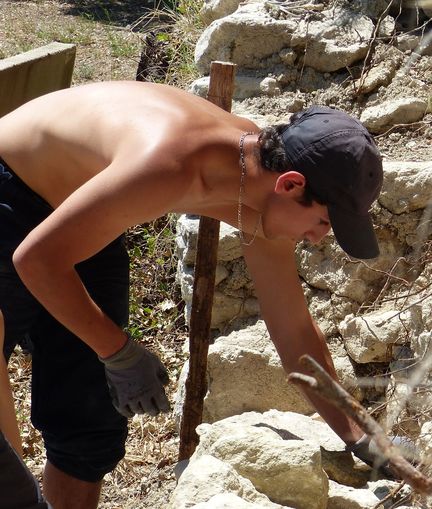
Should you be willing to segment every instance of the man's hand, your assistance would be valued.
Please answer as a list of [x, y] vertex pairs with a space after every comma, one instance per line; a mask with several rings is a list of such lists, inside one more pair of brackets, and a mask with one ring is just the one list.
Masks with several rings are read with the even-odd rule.
[[163, 386], [168, 384], [169, 380], [167, 371], [157, 356], [129, 337], [126, 343], [120, 351], [107, 358], [98, 358], [105, 366], [105, 372], [114, 407], [124, 416], [131, 417], [135, 414], [147, 413], [152, 416], [156, 416], [160, 412], [166, 412], [170, 411], [170, 405]]
[[[388, 459], [381, 451], [373, 440], [372, 440], [366, 434], [354, 444], [347, 447], [347, 450], [353, 453], [357, 457], [386, 476], [394, 479], [394, 475], [388, 466]], [[392, 443], [398, 448], [402, 456], [410, 462], [415, 463], [416, 457], [415, 444], [405, 437], [395, 436], [391, 438]]]

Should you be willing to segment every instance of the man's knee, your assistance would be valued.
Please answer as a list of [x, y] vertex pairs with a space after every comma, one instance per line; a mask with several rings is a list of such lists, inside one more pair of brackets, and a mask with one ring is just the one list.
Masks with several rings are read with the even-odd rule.
[[72, 477], [82, 481], [91, 482], [100, 482], [106, 474], [112, 471], [124, 456], [125, 452], [125, 443], [127, 436], [127, 429], [126, 425], [124, 429], [111, 432], [106, 432], [78, 433], [72, 436], [55, 436], [48, 433], [42, 433], [44, 439], [47, 457], [48, 461], [58, 469]]

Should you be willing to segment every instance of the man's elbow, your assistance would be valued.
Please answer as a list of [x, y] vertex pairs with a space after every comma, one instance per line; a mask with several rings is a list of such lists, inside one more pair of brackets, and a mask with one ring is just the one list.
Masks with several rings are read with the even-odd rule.
[[27, 285], [37, 274], [41, 272], [42, 268], [40, 261], [35, 249], [30, 248], [22, 244], [17, 247], [17, 248], [13, 254], [12, 261], [16, 271], [23, 282]]

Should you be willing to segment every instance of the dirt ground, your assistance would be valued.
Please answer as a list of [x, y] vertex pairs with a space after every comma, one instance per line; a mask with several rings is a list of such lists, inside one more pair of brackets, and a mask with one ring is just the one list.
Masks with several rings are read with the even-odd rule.
[[[94, 81], [114, 79], [135, 79], [144, 36], [138, 31], [144, 24], [140, 19], [155, 3], [150, 1], [126, 0], [93, 2], [89, 0], [52, 0], [16, 1], [0, 0], [0, 59], [55, 41], [77, 43], [77, 55], [73, 85]], [[166, 507], [171, 493], [175, 486], [173, 468], [176, 462], [179, 441], [172, 416], [161, 416], [155, 419], [136, 417], [131, 421], [126, 457], [112, 474], [107, 475], [100, 505], [100, 509], [162, 509]], [[277, 98], [258, 98], [244, 101], [257, 113], [271, 111], [282, 119], [285, 111], [282, 105], [294, 95], [308, 105], [314, 103], [335, 106], [359, 115], [365, 105], [363, 99], [356, 97], [348, 88], [341, 85], [345, 76], [324, 78], [315, 76], [321, 84], [316, 91], [302, 89], [289, 91]], [[18, 352], [11, 361], [11, 375], [22, 432], [27, 465], [40, 477], [45, 459], [40, 437], [29, 422], [31, 360], [25, 354]], [[432, 116], [429, 112], [420, 122], [406, 126], [399, 126], [376, 138], [385, 159], [397, 160], [432, 161]], [[378, 91], [375, 100], [381, 101], [387, 98], [414, 96], [432, 100], [432, 55], [414, 59], [408, 54], [404, 56], [403, 73], [394, 83]], [[186, 335], [183, 329], [166, 333], [157, 330], [145, 339], [155, 344], [162, 358], [169, 368], [172, 381], [169, 388], [169, 396], [173, 399], [176, 381], [185, 357], [182, 348]]]

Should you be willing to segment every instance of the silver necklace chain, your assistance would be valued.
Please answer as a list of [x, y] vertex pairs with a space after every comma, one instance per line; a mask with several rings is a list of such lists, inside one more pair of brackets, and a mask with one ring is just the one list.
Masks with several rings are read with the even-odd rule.
[[251, 245], [254, 241], [256, 237], [259, 227], [261, 219], [261, 215], [260, 213], [252, 236], [251, 241], [245, 241], [243, 230], [242, 219], [243, 200], [244, 192], [246, 171], [246, 167], [244, 151], [244, 143], [246, 136], [254, 134], [251, 132], [246, 132], [241, 135], [239, 143], [240, 153], [240, 159], [241, 173], [239, 194], [238, 203], [238, 227], [240, 240], [242, 244], [247, 246]]

